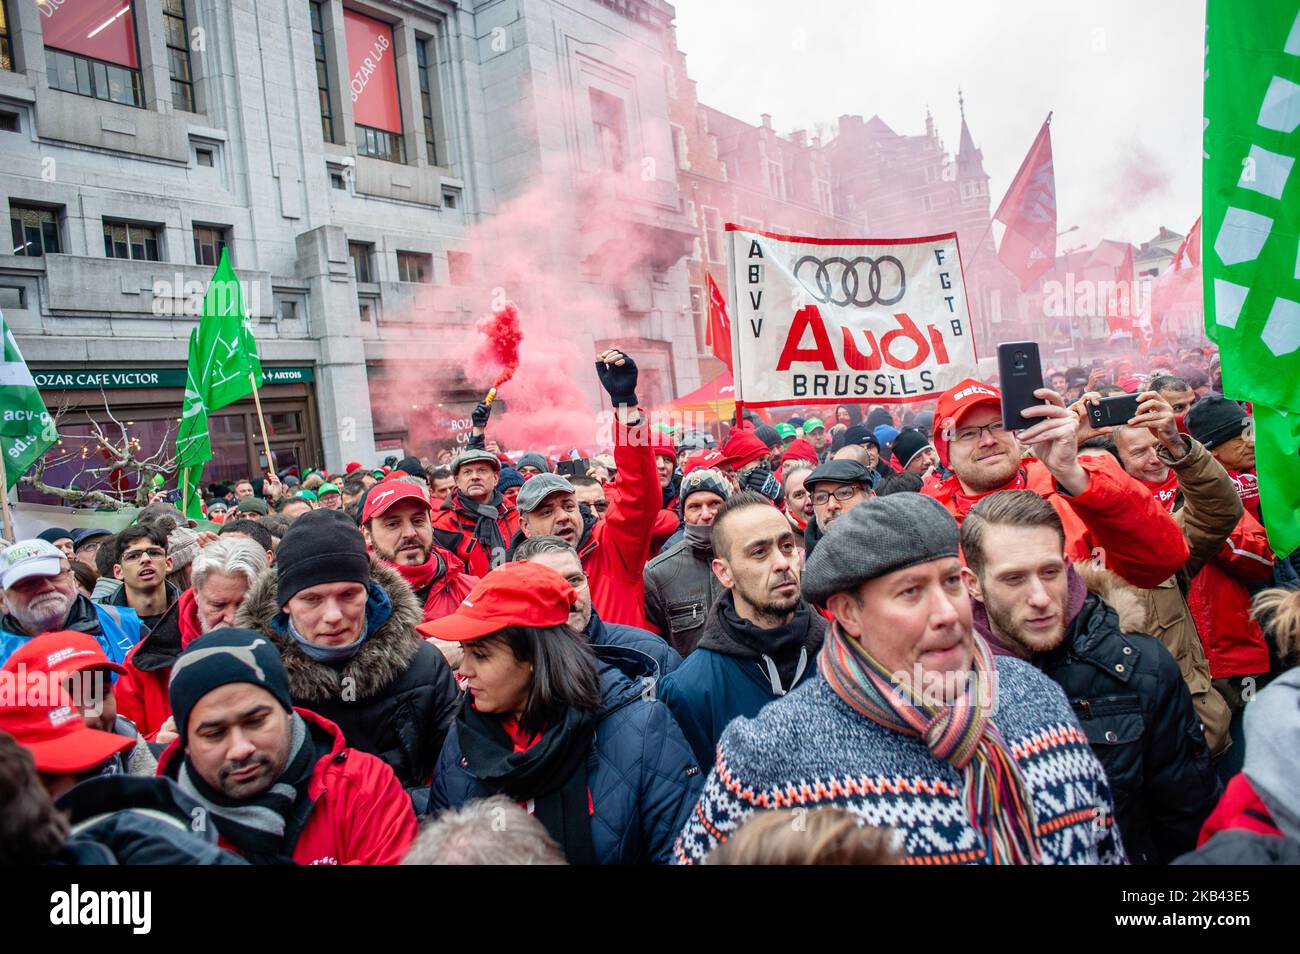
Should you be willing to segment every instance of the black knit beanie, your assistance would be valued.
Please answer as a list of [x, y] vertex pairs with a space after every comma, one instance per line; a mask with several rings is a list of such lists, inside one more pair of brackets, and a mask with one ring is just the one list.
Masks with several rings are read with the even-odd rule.
[[1186, 413], [1184, 421], [1190, 435], [1208, 449], [1212, 449], [1240, 435], [1250, 423], [1249, 416], [1239, 403], [1210, 393], [1198, 400]]
[[356, 582], [364, 585], [370, 582], [370, 564], [364, 538], [359, 528], [347, 514], [340, 510], [319, 509], [307, 512], [293, 522], [276, 549], [277, 586], [276, 605], [283, 608], [293, 596], [304, 589], [325, 583]]
[[220, 628], [196, 639], [178, 656], [171, 670], [168, 693], [177, 733], [183, 747], [186, 743], [188, 718], [195, 705], [212, 690], [231, 683], [250, 683], [266, 690], [289, 712], [292, 706], [287, 674], [277, 648], [267, 637], [254, 629]]

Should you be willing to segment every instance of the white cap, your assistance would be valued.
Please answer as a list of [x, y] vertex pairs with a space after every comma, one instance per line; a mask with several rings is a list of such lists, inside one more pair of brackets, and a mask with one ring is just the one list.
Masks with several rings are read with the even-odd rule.
[[62, 564], [67, 558], [64, 552], [50, 543], [39, 539], [20, 540], [4, 548], [0, 553], [0, 587], [7, 590], [21, 580], [34, 576], [57, 577], [62, 571]]

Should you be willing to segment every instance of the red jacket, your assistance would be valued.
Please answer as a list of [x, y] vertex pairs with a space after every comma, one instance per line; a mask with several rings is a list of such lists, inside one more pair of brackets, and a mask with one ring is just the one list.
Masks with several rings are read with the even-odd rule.
[[1282, 837], [1282, 833], [1272, 820], [1270, 812], [1253, 788], [1244, 774], [1238, 773], [1229, 780], [1218, 803], [1203, 825], [1199, 835], [1197, 847], [1201, 847], [1215, 835], [1224, 830], [1246, 830], [1260, 834]]
[[662, 496], [654, 453], [645, 437], [645, 421], [630, 433], [634, 446], [629, 444], [629, 429], [615, 423], [614, 457], [617, 474], [606, 515], [594, 525], [586, 542], [580, 544], [579, 555], [588, 578], [594, 606], [604, 622], [646, 628], [643, 572], [650, 555], [650, 541], [661, 511]]
[[173, 661], [190, 643], [202, 634], [193, 588], [184, 590], [177, 602], [149, 633], [128, 652], [123, 664], [127, 672], [119, 677], [113, 689], [119, 714], [131, 720], [143, 738], [152, 741], [158, 731], [171, 715], [168, 686]]
[[[433, 524], [435, 542], [441, 547], [454, 553], [474, 577], [483, 577], [493, 568], [493, 555], [474, 535], [477, 520], [466, 511], [456, 507], [460, 492], [454, 490], [448, 494], [441, 507], [434, 515]], [[519, 515], [515, 505], [503, 499], [497, 521], [498, 530], [504, 547], [508, 548], [519, 527]]]
[[[313, 728], [323, 729], [333, 740], [331, 751], [317, 761], [307, 788], [314, 807], [291, 853], [298, 865], [398, 864], [417, 835], [417, 822], [409, 795], [402, 787], [391, 767], [375, 756], [348, 748], [339, 726], [312, 711], [295, 707], [294, 711]], [[183, 757], [179, 738], [166, 749], [159, 760], [157, 775], [175, 778]], [[238, 850], [222, 836], [219, 845], [238, 854]]]
[[[1121, 468], [1111, 455], [1099, 455], [1078, 460], [1090, 477], [1088, 488], [1078, 496], [1063, 496], [1048, 468], [1035, 458], [1022, 461], [1022, 472], [1026, 479], [1026, 487], [1048, 500], [1060, 515], [1066, 533], [1066, 557], [1075, 562], [1097, 558], [1130, 584], [1140, 588], [1154, 588], [1179, 570], [1190, 556], [1189, 547], [1177, 522], [1161, 507], [1150, 492]], [[938, 499], [960, 523], [973, 502], [964, 506], [956, 499], [961, 486], [955, 474], [945, 480], [923, 484], [922, 492]]]
[[1251, 595], [1244, 584], [1270, 579], [1274, 565], [1273, 555], [1264, 529], [1247, 510], [1219, 551], [1194, 577], [1187, 598], [1197, 630], [1204, 645], [1212, 679], [1267, 673], [1270, 663], [1267, 643], [1260, 627], [1251, 616]]

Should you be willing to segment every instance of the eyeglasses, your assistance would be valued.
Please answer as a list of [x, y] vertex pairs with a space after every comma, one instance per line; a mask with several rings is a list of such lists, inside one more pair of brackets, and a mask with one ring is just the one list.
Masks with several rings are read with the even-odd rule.
[[998, 420], [982, 426], [962, 428], [956, 431], [953, 437], [953, 442], [963, 444], [978, 441], [982, 432], [987, 432], [990, 437], [997, 438], [1009, 432], [1002, 421]]
[[147, 558], [151, 560], [160, 560], [166, 556], [166, 551], [155, 547], [134, 550], [123, 553], [121, 559], [121, 563], [134, 563], [139, 562]]
[[837, 501], [845, 502], [851, 499], [860, 492], [861, 488], [854, 485], [846, 485], [838, 488], [832, 492], [822, 491], [817, 491], [812, 494], [812, 500], [815, 506], [820, 506], [825, 505], [833, 494]]

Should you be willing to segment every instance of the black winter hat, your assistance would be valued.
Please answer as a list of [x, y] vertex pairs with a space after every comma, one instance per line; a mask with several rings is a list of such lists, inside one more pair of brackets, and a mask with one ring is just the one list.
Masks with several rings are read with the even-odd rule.
[[357, 524], [341, 510], [318, 509], [305, 513], [292, 523], [276, 550], [277, 590], [276, 605], [283, 608], [294, 595], [304, 589], [325, 583], [356, 582], [365, 585], [371, 580], [370, 563], [364, 538]]
[[780, 447], [782, 443], [782, 439], [774, 427], [766, 424], [762, 424], [755, 428], [754, 434], [761, 442], [770, 448]]
[[226, 684], [249, 683], [265, 689], [288, 711], [293, 710], [287, 674], [278, 650], [270, 640], [256, 630], [236, 628], [220, 628], [196, 639], [178, 656], [171, 670], [168, 693], [176, 728], [182, 747], [186, 744], [188, 718], [193, 707], [209, 692]]
[[856, 424], [848, 426], [844, 432], [844, 445], [865, 445], [869, 444], [879, 448], [879, 443], [869, 427], [862, 424]]
[[901, 468], [905, 469], [914, 457], [930, 445], [929, 439], [919, 430], [915, 428], [904, 428], [895, 439], [893, 446], [893, 455]]
[[894, 426], [894, 422], [891, 414], [887, 409], [880, 407], [875, 407], [868, 415], [866, 421], [866, 428], [868, 432], [874, 432], [875, 428], [883, 424], [884, 425]]
[[1197, 401], [1186, 413], [1184, 421], [1190, 435], [1208, 449], [1216, 447], [1241, 434], [1250, 424], [1250, 417], [1239, 403], [1211, 393]]
[[396, 469], [402, 470], [405, 474], [427, 480], [427, 475], [419, 459], [413, 456], [409, 456], [400, 460]]

